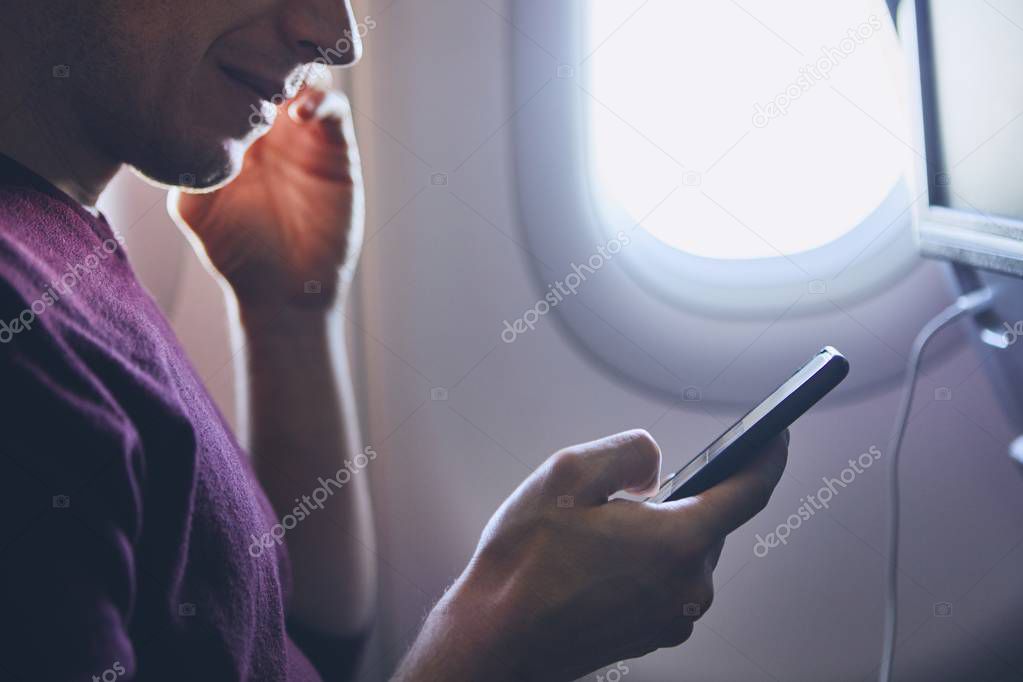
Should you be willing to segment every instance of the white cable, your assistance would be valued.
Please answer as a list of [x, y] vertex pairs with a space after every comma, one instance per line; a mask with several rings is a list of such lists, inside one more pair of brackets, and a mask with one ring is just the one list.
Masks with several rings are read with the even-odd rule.
[[980, 312], [992, 303], [992, 292], [985, 287], [963, 295], [924, 326], [916, 337], [910, 354], [902, 399], [889, 446], [889, 493], [888, 560], [885, 623], [881, 665], [879, 678], [880, 682], [890, 682], [896, 647], [898, 557], [900, 512], [900, 497], [898, 473], [899, 454], [912, 405], [915, 386], [924, 349], [933, 336], [942, 329], [965, 315]]

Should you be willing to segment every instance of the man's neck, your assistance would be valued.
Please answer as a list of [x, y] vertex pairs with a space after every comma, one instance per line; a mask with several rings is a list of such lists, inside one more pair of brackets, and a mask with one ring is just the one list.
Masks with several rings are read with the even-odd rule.
[[[13, 110], [5, 112], [6, 118], [0, 117], [0, 152], [21, 164], [47, 180], [92, 212], [102, 192], [121, 166], [89, 142], [80, 122], [73, 119], [70, 107], [58, 97], [48, 97], [38, 84], [29, 84], [28, 95]], [[53, 84], [43, 84], [42, 89], [53, 90]]]

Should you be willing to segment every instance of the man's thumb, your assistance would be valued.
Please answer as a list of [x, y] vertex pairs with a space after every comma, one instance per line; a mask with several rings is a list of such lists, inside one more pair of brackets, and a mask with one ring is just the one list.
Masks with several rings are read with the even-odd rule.
[[560, 494], [573, 495], [583, 504], [604, 504], [611, 495], [623, 490], [642, 495], [656, 489], [659, 479], [662, 453], [653, 438], [644, 430], [638, 429], [620, 433], [597, 440], [567, 448], [554, 455], [551, 460], [551, 481]]

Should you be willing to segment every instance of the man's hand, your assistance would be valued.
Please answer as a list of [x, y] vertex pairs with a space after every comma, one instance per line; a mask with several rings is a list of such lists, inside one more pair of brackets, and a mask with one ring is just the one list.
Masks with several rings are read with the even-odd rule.
[[240, 175], [228, 184], [210, 193], [178, 193], [177, 213], [199, 238], [212, 265], [225, 277], [233, 289], [244, 312], [267, 311], [271, 316], [282, 308], [325, 309], [332, 307], [354, 267], [362, 241], [364, 206], [362, 181], [350, 107], [343, 94], [308, 88], [280, 109], [271, 130], [248, 149]]
[[[287, 514], [320, 480], [334, 476], [363, 452], [338, 302], [359, 254], [363, 229], [362, 181], [350, 109], [344, 95], [308, 88], [279, 110], [271, 130], [248, 149], [241, 172], [232, 182], [210, 193], [179, 193], [170, 204], [199, 239], [211, 263], [229, 282], [239, 303], [246, 352], [235, 355], [239, 372], [246, 375], [241, 420], [249, 432], [243, 435], [261, 483], [279, 515]], [[289, 618], [314, 633], [349, 637], [364, 634], [373, 617], [376, 590], [375, 539], [371, 515], [368, 472], [354, 477], [319, 511], [288, 531], [287, 542], [294, 576]]]
[[682, 643], [691, 635], [694, 622], [709, 609], [713, 594], [712, 576], [726, 535], [764, 508], [785, 466], [787, 439], [774, 439], [753, 464], [701, 495], [662, 505], [607, 499], [620, 490], [647, 492], [657, 487], [661, 456], [657, 445], [645, 431], [632, 431], [564, 450], [554, 455], [519, 487], [492, 518], [466, 571], [435, 608], [396, 679], [411, 682], [439, 679], [536, 680], [571, 680], [607, 664]]

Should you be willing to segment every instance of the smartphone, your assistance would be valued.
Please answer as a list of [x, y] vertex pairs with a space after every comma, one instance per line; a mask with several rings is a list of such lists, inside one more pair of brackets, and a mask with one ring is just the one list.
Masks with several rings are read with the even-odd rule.
[[845, 357], [833, 347], [827, 346], [821, 350], [787, 380], [688, 463], [663, 482], [657, 493], [647, 500], [653, 502], [668, 502], [692, 496], [704, 491], [724, 480], [742, 467], [758, 449], [779, 434], [841, 382], [848, 374], [849, 364]]

